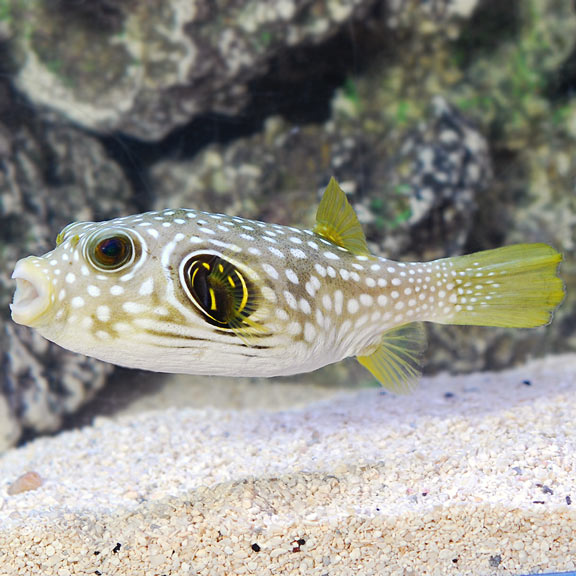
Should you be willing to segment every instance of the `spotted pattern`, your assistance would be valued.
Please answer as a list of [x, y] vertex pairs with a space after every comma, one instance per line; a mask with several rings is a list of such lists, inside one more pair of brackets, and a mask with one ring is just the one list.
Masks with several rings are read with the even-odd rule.
[[[355, 255], [310, 231], [188, 210], [170, 210], [120, 218], [105, 223], [79, 223], [68, 226], [61, 234], [57, 248], [43, 257], [28, 259], [36, 274], [48, 278], [52, 313], [50, 325], [41, 328], [49, 338], [52, 332], [65, 335], [64, 345], [78, 351], [90, 347], [103, 359], [122, 364], [121, 351], [128, 349], [132, 356], [139, 356], [141, 367], [186, 371], [188, 363], [194, 362], [194, 373], [223, 374], [249, 365], [256, 376], [288, 372], [288, 365], [296, 357], [301, 364], [296, 371], [312, 368], [357, 353], [376, 342], [384, 330], [416, 320], [449, 321], [454, 314], [486, 305], [498, 287], [498, 282], [473, 262], [466, 270], [456, 270], [450, 260], [406, 264], [366, 255]], [[209, 325], [191, 302], [178, 277], [179, 264], [192, 254], [209, 254], [222, 259], [242, 272], [242, 277], [259, 288], [259, 295], [249, 316], [250, 322], [245, 332]], [[96, 270], [85, 257], [87, 244], [92, 237], [117, 231], [129, 234], [138, 251], [134, 262], [120, 272]], [[213, 343], [217, 345], [211, 355], [206, 352]], [[322, 350], [322, 360], [318, 361], [318, 350]]]

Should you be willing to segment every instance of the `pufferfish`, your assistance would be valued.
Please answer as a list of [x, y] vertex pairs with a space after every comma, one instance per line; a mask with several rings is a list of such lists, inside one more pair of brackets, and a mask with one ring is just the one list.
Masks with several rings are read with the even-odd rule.
[[556, 274], [563, 256], [546, 244], [523, 244], [427, 262], [401, 263], [371, 254], [357, 216], [337, 182], [332, 178], [320, 202], [314, 229], [308, 230], [187, 209], [170, 209], [98, 222], [70, 223], [58, 236], [55, 249], [40, 257], [31, 256], [18, 261], [12, 276], [17, 285], [11, 308], [13, 321], [36, 329], [41, 335], [67, 349], [122, 366], [163, 372], [232, 376], [276, 376], [307, 372], [354, 355], [385, 387], [399, 392], [411, 389], [419, 374], [426, 342], [423, 323], [520, 327], [547, 325], [564, 296], [564, 284]]

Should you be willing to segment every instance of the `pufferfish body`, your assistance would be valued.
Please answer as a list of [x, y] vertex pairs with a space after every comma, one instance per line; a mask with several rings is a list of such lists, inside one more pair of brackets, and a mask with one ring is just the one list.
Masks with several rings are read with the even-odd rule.
[[72, 223], [61, 232], [54, 250], [40, 257], [31, 256], [18, 262], [12, 276], [18, 283], [11, 308], [14, 321], [37, 329], [41, 335], [67, 349], [122, 366], [165, 372], [234, 376], [279, 376], [311, 371], [353, 355], [385, 386], [399, 392], [410, 388], [418, 377], [426, 338], [421, 322], [518, 327], [546, 325], [564, 296], [563, 284], [556, 274], [562, 256], [546, 244], [525, 244], [429, 262], [400, 263], [370, 254], [358, 219], [335, 180], [331, 180], [320, 204], [313, 231], [185, 209], [151, 212], [98, 223]]

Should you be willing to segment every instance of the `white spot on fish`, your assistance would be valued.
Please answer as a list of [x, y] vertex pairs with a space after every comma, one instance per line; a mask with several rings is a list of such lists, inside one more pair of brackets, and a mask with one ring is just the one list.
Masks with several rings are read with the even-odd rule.
[[288, 334], [296, 336], [296, 335], [300, 334], [302, 330], [302, 325], [298, 322], [292, 322], [287, 326], [287, 330]]
[[263, 262], [262, 267], [263, 269], [272, 279], [277, 280], [279, 277], [277, 270], [274, 267], [269, 264]]
[[108, 322], [110, 319], [110, 309], [108, 306], [102, 305], [103, 306], [98, 306], [96, 310], [96, 315], [98, 319], [102, 322]]
[[100, 288], [94, 285], [88, 285], [87, 287], [87, 291], [90, 296], [95, 297], [99, 297], [101, 293], [101, 292]]
[[270, 246], [269, 248], [268, 246], [268, 251], [279, 258], [284, 258], [285, 256], [283, 252], [282, 252], [278, 249], [272, 246]]
[[140, 303], [127, 301], [122, 304], [122, 309], [127, 312], [133, 314], [138, 314], [143, 312], [149, 308], [145, 305]]
[[359, 308], [358, 300], [354, 299], [349, 299], [347, 303], [347, 309], [350, 314], [354, 314], [358, 312]]
[[316, 330], [312, 323], [308, 322], [306, 322], [304, 329], [304, 337], [307, 342], [313, 342], [316, 336]]
[[81, 296], [77, 296], [73, 298], [72, 297], [71, 304], [73, 308], [81, 308], [85, 305], [85, 301]]
[[365, 293], [361, 294], [359, 298], [360, 302], [362, 305], [367, 307], [372, 305], [373, 303], [373, 297], [369, 295]]
[[291, 248], [290, 251], [292, 255], [293, 256], [298, 259], [306, 259], [306, 255], [302, 250], [294, 248]]
[[139, 294], [144, 296], [152, 294], [154, 289], [154, 279], [151, 277], [147, 279], [141, 284], [139, 291]]
[[281, 320], [288, 320], [289, 316], [287, 312], [284, 309], [280, 308], [276, 310], [276, 317], [280, 319]]
[[298, 306], [297, 307], [297, 303], [296, 299], [292, 293], [288, 291], [284, 291], [283, 293], [286, 301], [288, 305], [292, 310], [296, 310]]
[[295, 284], [299, 284], [299, 279], [295, 272], [291, 269], [285, 269], [285, 274], [288, 280], [293, 283]]
[[341, 290], [336, 290], [334, 294], [334, 309], [337, 315], [341, 315], [342, 314], [343, 304], [343, 294]]

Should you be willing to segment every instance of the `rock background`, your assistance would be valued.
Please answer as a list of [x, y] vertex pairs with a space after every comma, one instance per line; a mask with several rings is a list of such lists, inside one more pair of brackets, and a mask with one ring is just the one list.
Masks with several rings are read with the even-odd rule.
[[[569, 286], [575, 285], [576, 194], [574, 190], [576, 111], [572, 96], [576, 79], [576, 17], [572, 4], [563, 0], [498, 2], [494, 0], [280, 0], [236, 0], [221, 4], [201, 0], [146, 1], [0, 0], [0, 423], [0, 449], [35, 433], [55, 429], [104, 385], [112, 368], [61, 350], [10, 322], [8, 306], [14, 286], [8, 277], [17, 258], [50, 249], [57, 232], [69, 221], [107, 218], [146, 209], [184, 205], [297, 225], [311, 225], [319, 195], [332, 174], [341, 181], [365, 226], [373, 252], [401, 259], [430, 259], [516, 242], [547, 241], [566, 253], [563, 275]], [[533, 331], [432, 327], [427, 370], [467, 371], [503, 367], [535, 355], [576, 349], [575, 299], [570, 292], [552, 327]], [[343, 363], [312, 376], [319, 382], [369, 381], [353, 363]]]

